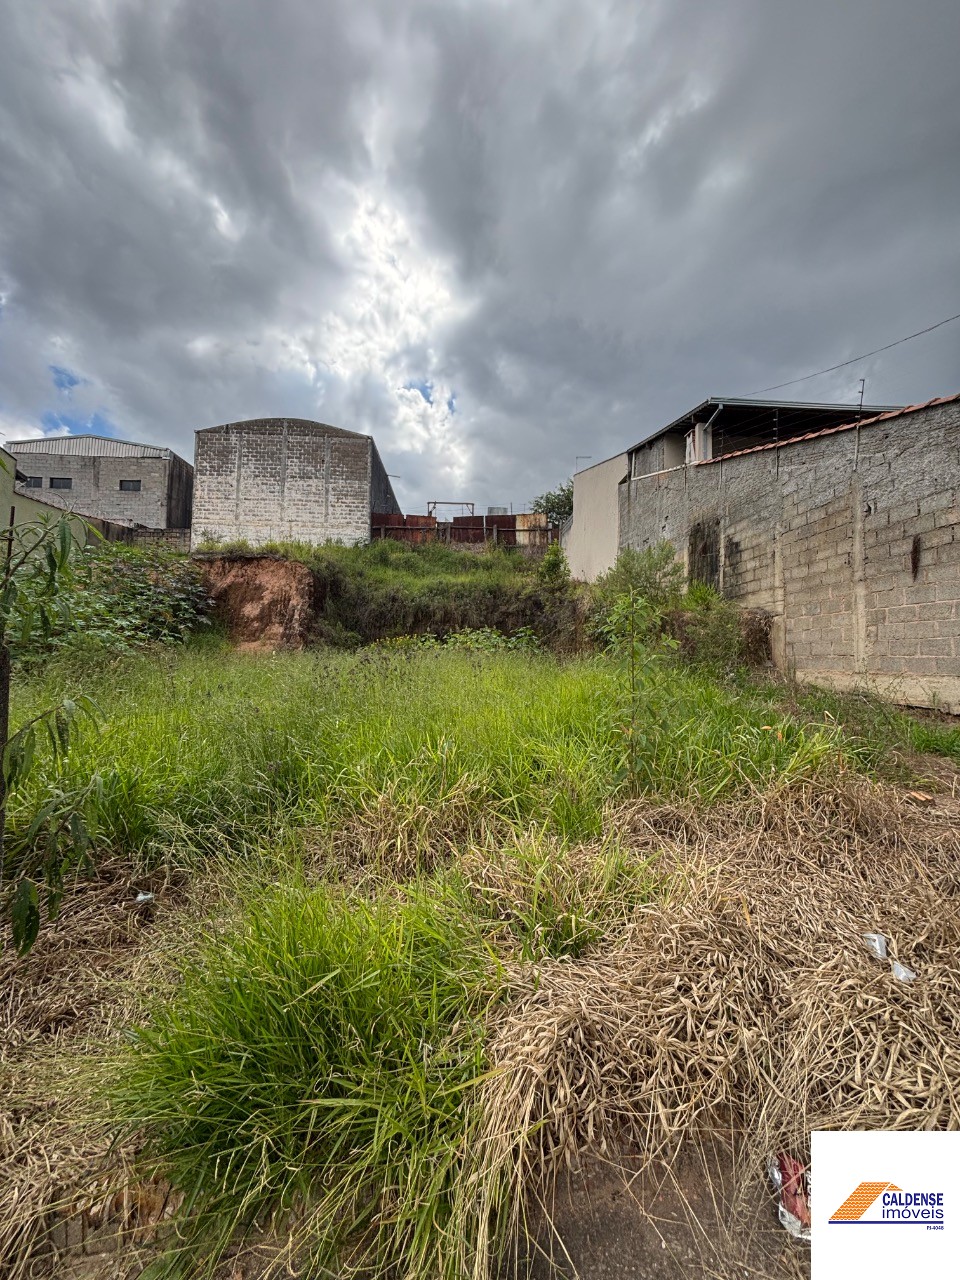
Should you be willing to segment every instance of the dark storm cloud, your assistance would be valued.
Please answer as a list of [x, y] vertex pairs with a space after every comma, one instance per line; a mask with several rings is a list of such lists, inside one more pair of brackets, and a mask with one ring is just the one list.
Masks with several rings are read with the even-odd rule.
[[[814, 0], [802, 5], [756, 0], [599, 5], [582, 0], [520, 6], [502, 3], [198, 0], [30, 6], [0, 0], [0, 298], [0, 426], [35, 426], [69, 397], [71, 422], [100, 411], [126, 434], [165, 441], [189, 454], [193, 427], [259, 413], [300, 413], [375, 433], [410, 509], [437, 495], [520, 502], [571, 472], [576, 454], [609, 455], [710, 393], [743, 394], [843, 359], [960, 310], [957, 215], [960, 204], [960, 7], [951, 0]], [[784, 391], [795, 398], [851, 398], [862, 375], [873, 401], [910, 400], [959, 389], [960, 324], [846, 371]], [[73, 388], [55, 386], [51, 365], [83, 377]]]
[[[946, 2], [920, 5], [727, 3], [715, 6], [675, 4], [623, 23], [615, 45], [569, 44], [557, 65], [562, 36], [543, 32], [524, 47], [514, 30], [475, 13], [470, 74], [449, 60], [425, 129], [409, 141], [418, 197], [448, 240], [456, 236], [459, 214], [435, 158], [456, 156], [467, 127], [470, 156], [485, 165], [479, 212], [466, 222], [460, 259], [469, 277], [487, 276], [479, 307], [447, 344], [458, 383], [482, 390], [471, 455], [494, 475], [520, 454], [532, 472], [545, 452], [565, 471], [575, 450], [604, 456], [712, 392], [743, 393], [837, 360], [960, 309], [956, 211], [960, 194], [960, 95], [952, 58], [960, 32], [960, 9]], [[850, 397], [862, 372], [876, 400], [910, 399], [955, 389], [960, 326], [855, 371], [805, 384], [791, 394], [815, 398]], [[449, 40], [451, 21], [444, 12], [436, 27]], [[490, 85], [498, 86], [493, 104], [483, 98]]]

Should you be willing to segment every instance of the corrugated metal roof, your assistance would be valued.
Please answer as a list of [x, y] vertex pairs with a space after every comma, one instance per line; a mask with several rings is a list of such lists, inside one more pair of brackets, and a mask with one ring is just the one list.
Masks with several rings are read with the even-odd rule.
[[[728, 407], [751, 408], [777, 410], [782, 409], [814, 412], [819, 411], [857, 411], [857, 405], [834, 402], [787, 401], [715, 396], [711, 396], [689, 411], [666, 425], [655, 429], [627, 451], [631, 453], [641, 447], [649, 444], [672, 431], [688, 426], [693, 415], [717, 408]], [[861, 410], [873, 416], [885, 412], [896, 412], [904, 407], [897, 405], [864, 405]]]
[[16, 454], [53, 454], [63, 456], [139, 457], [170, 458], [174, 452], [167, 448], [89, 434], [73, 436], [46, 436], [29, 440], [7, 442], [7, 449]]
[[824, 429], [776, 442], [768, 443], [703, 460], [694, 465], [703, 466], [722, 462], [731, 458], [777, 448], [781, 448], [830, 435], [849, 431], [887, 421], [929, 408], [960, 401], [960, 393], [952, 395], [934, 398], [926, 402], [902, 407], [867, 418]]

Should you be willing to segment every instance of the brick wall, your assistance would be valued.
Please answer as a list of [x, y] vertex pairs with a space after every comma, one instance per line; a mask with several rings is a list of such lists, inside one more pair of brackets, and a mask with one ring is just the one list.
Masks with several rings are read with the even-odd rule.
[[253, 545], [284, 540], [362, 542], [370, 537], [371, 489], [374, 482], [383, 503], [393, 496], [371, 438], [304, 420], [267, 419], [226, 425], [196, 432], [193, 543], [212, 538], [228, 541], [245, 540]]
[[620, 545], [642, 547], [668, 538], [689, 563], [714, 564], [699, 554], [716, 538], [715, 584], [739, 604], [767, 609], [773, 616], [773, 649], [778, 664], [804, 679], [841, 688], [872, 687], [901, 702], [960, 712], [960, 401], [916, 409], [854, 429], [638, 478], [620, 485]]
[[[17, 466], [24, 474], [41, 477], [43, 486], [33, 491], [38, 498], [111, 521], [138, 523], [151, 528], [167, 528], [171, 485], [171, 460], [158, 457], [123, 457], [25, 452], [17, 455]], [[50, 477], [63, 477], [72, 479], [71, 489], [50, 489]], [[120, 479], [141, 481], [140, 492], [120, 491]], [[177, 458], [180, 470], [186, 469], [180, 480], [180, 489], [189, 482], [190, 467]]]

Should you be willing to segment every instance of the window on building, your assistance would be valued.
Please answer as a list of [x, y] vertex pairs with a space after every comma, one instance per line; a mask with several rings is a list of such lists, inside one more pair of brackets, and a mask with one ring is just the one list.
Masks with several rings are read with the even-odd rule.
[[49, 489], [69, 490], [72, 489], [72, 477], [57, 477], [51, 476], [49, 482]]
[[42, 488], [42, 476], [26, 476], [24, 482], [25, 488]]
[[141, 479], [120, 479], [119, 486], [120, 491], [129, 492], [141, 492]]

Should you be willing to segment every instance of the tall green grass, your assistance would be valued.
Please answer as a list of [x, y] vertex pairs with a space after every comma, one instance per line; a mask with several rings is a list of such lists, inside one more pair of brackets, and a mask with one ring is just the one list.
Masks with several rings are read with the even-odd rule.
[[[683, 668], [665, 667], [643, 681], [634, 698], [627, 697], [622, 669], [604, 656], [561, 663], [537, 654], [439, 651], [238, 655], [210, 644], [125, 659], [79, 681], [76, 669], [55, 667], [20, 690], [16, 711], [21, 719], [79, 683], [102, 711], [100, 726], [81, 725], [63, 766], [42, 758], [10, 811], [13, 824], [27, 823], [53, 787], [84, 789], [96, 781], [97, 841], [103, 847], [134, 856], [190, 857], [291, 839], [303, 829], [339, 848], [405, 864], [533, 826], [569, 842], [597, 837], [605, 808], [619, 794], [697, 795], [705, 799], [859, 763], [837, 728], [808, 728], [748, 691], [735, 692]], [[633, 736], [632, 771], [625, 775], [627, 734]]]
[[514, 1206], [504, 1170], [487, 1168], [479, 1141], [481, 1086], [490, 1073], [485, 1051], [489, 1014], [508, 989], [510, 963], [577, 956], [628, 921], [634, 909], [659, 891], [654, 871], [613, 841], [596, 851], [568, 851], [539, 838], [434, 873], [394, 892], [343, 892], [286, 874], [269, 890], [245, 873], [231, 877], [234, 896], [245, 903], [239, 919], [198, 941], [172, 997], [157, 1002], [113, 1072], [108, 1094], [118, 1126], [142, 1145], [142, 1169], [169, 1179], [184, 1197], [179, 1241], [157, 1265], [160, 1275], [211, 1271], [233, 1238], [256, 1227], [291, 1240], [295, 1264], [313, 1274], [405, 1275], [413, 1280], [470, 1275], [481, 1237], [477, 1178], [483, 1180], [486, 1203], [500, 1206], [495, 1232], [508, 1228]]
[[176, 1274], [205, 1260], [212, 1266], [235, 1234], [257, 1227], [295, 1233], [297, 1264], [325, 1268], [346, 1257], [377, 1275], [459, 1276], [465, 1241], [453, 1228], [476, 1110], [475, 1087], [484, 1074], [484, 1011], [499, 989], [498, 974], [469, 917], [425, 895], [372, 903], [290, 884], [255, 898], [240, 927], [223, 939], [210, 938], [185, 970], [175, 1001], [157, 1006], [148, 1025], [140, 1029], [112, 1096], [118, 1119], [146, 1143], [145, 1159], [184, 1193], [183, 1244], [169, 1252], [159, 1270]]
[[[495, 1230], [509, 1230], [514, 1192], [501, 1165], [487, 1169], [478, 1139], [487, 1025], [518, 966], [581, 956], [612, 938], [663, 885], [657, 872], [607, 832], [610, 806], [629, 794], [711, 798], [860, 765], [837, 728], [808, 729], [748, 688], [733, 690], [681, 667], [654, 664], [631, 689], [624, 666], [605, 655], [562, 662], [535, 652], [412, 648], [243, 656], [213, 642], [124, 658], [93, 674], [57, 664], [19, 691], [19, 717], [77, 685], [101, 707], [100, 728], [80, 725], [61, 772], [43, 758], [12, 816], [23, 825], [52, 787], [88, 786], [98, 778], [98, 846], [127, 854], [184, 861], [226, 853], [228, 898], [245, 904], [233, 922], [221, 920], [195, 946], [171, 995], [157, 1000], [113, 1074], [109, 1094], [120, 1133], [142, 1140], [145, 1167], [168, 1178], [184, 1195], [177, 1236], [157, 1267], [172, 1276], [212, 1271], [230, 1243], [257, 1230], [290, 1242], [291, 1260], [308, 1273], [458, 1278], [472, 1273], [486, 1230], [486, 1206], [494, 1205]], [[315, 842], [340, 863], [358, 856], [378, 870], [350, 890], [292, 871]]]

